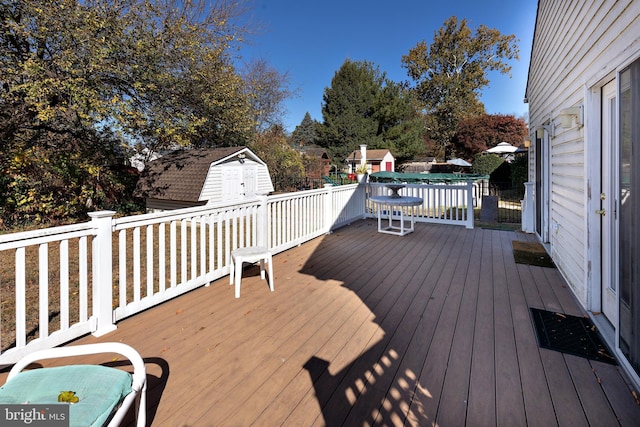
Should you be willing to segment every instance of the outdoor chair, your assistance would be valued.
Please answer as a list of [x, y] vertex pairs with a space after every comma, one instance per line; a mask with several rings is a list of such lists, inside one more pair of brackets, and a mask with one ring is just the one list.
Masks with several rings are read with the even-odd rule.
[[253, 263], [260, 262], [261, 279], [265, 280], [265, 262], [268, 263], [269, 274], [268, 281], [271, 292], [274, 291], [272, 259], [272, 254], [266, 247], [260, 246], [254, 246], [235, 249], [231, 253], [230, 284], [235, 284], [235, 297], [240, 298], [240, 291], [243, 267], [243, 263]]
[[[6, 382], [0, 389], [0, 404], [57, 404], [63, 392], [78, 398], [77, 403], [69, 403], [69, 426], [119, 426], [134, 403], [136, 408], [137, 427], [141, 427], [146, 425], [146, 370], [143, 360], [136, 350], [126, 344], [110, 342], [53, 348], [36, 351], [25, 356], [14, 365], [9, 374]], [[83, 364], [38, 368], [24, 370], [31, 364], [40, 360], [70, 357], [102, 353], [117, 353], [129, 359], [133, 368], [133, 374], [120, 369], [99, 365]]]

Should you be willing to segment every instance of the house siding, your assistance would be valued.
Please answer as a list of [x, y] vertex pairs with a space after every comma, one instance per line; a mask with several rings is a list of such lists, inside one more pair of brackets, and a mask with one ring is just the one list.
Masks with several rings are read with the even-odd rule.
[[[589, 249], [589, 223], [590, 197], [599, 197], [598, 191], [592, 194], [590, 181], [594, 173], [599, 173], [599, 165], [590, 160], [593, 154], [588, 152], [590, 122], [599, 122], [599, 117], [590, 114], [589, 107], [590, 90], [615, 77], [615, 73], [637, 54], [640, 44], [640, 4], [632, 1], [606, 1], [566, 2], [543, 0], [538, 2], [538, 12], [527, 87], [530, 127], [534, 133], [536, 128], [555, 122], [555, 136], [547, 139], [549, 143], [547, 163], [550, 173], [549, 216], [549, 242], [554, 260], [583, 306], [589, 307], [588, 284], [591, 264], [589, 257], [596, 255], [597, 249]], [[563, 129], [559, 124], [560, 110], [583, 104], [585, 126]], [[535, 144], [531, 146], [530, 176], [535, 178]]]

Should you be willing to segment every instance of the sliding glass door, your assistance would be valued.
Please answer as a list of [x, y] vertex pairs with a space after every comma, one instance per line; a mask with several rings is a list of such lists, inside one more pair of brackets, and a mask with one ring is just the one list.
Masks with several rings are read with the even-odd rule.
[[619, 347], [636, 372], [640, 375], [640, 198], [638, 194], [640, 187], [640, 60], [638, 60], [620, 74], [620, 95], [619, 114], [620, 118], [619, 135], [618, 191], [619, 221], [619, 283], [620, 287], [619, 298]]

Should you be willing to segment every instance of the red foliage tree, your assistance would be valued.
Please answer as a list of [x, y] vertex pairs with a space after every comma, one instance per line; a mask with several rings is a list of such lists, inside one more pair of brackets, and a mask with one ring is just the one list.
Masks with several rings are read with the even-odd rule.
[[476, 154], [484, 151], [495, 146], [503, 141], [515, 146], [520, 146], [523, 142], [528, 133], [528, 128], [526, 123], [523, 119], [517, 118], [512, 115], [491, 115], [485, 114], [466, 119], [460, 122], [455, 135], [452, 141], [456, 155], [461, 158], [470, 159]]

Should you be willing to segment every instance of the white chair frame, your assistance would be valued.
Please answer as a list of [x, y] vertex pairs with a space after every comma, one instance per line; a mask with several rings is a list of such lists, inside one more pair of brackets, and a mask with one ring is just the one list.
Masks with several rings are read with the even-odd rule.
[[146, 425], [146, 369], [143, 360], [137, 351], [127, 344], [112, 342], [106, 343], [100, 343], [61, 347], [39, 350], [25, 356], [16, 363], [10, 371], [7, 378], [7, 382], [16, 376], [28, 366], [33, 363], [40, 360], [79, 356], [84, 355], [106, 353], [115, 353], [126, 357], [131, 363], [134, 369], [132, 376], [131, 392], [122, 401], [107, 427], [115, 427], [120, 425], [134, 401], [136, 408], [137, 427], [142, 427]]

